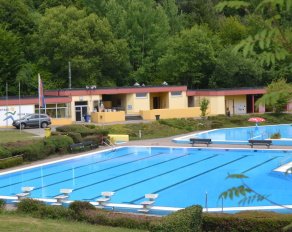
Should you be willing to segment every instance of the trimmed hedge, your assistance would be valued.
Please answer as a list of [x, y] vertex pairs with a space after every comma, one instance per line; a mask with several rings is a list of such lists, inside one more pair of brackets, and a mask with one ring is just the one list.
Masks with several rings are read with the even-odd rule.
[[180, 210], [165, 217], [158, 223], [153, 223], [150, 228], [150, 232], [197, 232], [202, 231], [201, 227], [202, 223], [202, 207], [198, 205], [188, 207], [182, 210]]
[[15, 157], [11, 157], [0, 160], [0, 169], [8, 168], [13, 167], [19, 165], [23, 163], [23, 157], [21, 156], [13, 156]]
[[292, 222], [292, 215], [286, 214], [279, 214], [272, 212], [264, 212], [254, 211], [252, 212], [245, 212], [234, 214], [221, 214], [205, 213], [203, 216], [203, 231], [221, 232], [222, 231], [227, 232], [231, 232], [235, 231], [240, 232], [255, 232], [262, 231], [269, 232], [282, 231], [283, 228], [288, 225]]
[[4, 147], [0, 146], [0, 159], [2, 159], [7, 158], [11, 156], [11, 152], [7, 149]]
[[51, 154], [54, 153], [68, 153], [69, 151], [69, 145], [74, 143], [72, 138], [68, 136], [64, 135], [58, 135], [56, 136], [52, 136], [45, 139], [44, 140], [44, 145], [51, 148]]
[[56, 129], [57, 132], [67, 132], [65, 133], [71, 132], [80, 133], [82, 137], [88, 136], [91, 135], [98, 134], [98, 131], [95, 129], [91, 129], [83, 125], [79, 124], [72, 124], [74, 125], [69, 125], [58, 127]]

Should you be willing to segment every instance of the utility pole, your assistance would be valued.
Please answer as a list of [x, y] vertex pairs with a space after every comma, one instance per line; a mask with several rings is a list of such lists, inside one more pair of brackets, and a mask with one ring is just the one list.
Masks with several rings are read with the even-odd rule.
[[69, 89], [71, 89], [71, 63], [69, 60], [68, 65], [69, 80]]

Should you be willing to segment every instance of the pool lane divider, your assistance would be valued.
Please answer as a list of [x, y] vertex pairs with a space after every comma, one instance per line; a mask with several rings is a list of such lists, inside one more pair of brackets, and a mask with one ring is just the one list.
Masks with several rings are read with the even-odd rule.
[[246, 170], [240, 173], [245, 173], [250, 171], [265, 164], [270, 162], [282, 156], [276, 156], [278, 157], [274, 157], [263, 162], [259, 164], [249, 168], [249, 169]]
[[[151, 193], [156, 194], [173, 187], [179, 185], [183, 183], [191, 180], [203, 175], [211, 172], [215, 170], [230, 164], [236, 162], [249, 156], [250, 155], [245, 155], [241, 157], [234, 160], [228, 162], [224, 164], [217, 166], [213, 168], [200, 173], [183, 180], [170, 185], [155, 191]], [[142, 196], [140, 197], [135, 199], [129, 202], [129, 203], [133, 203], [140, 200], [144, 199], [144, 196]]]
[[[153, 179], [157, 178], [162, 176], [179, 170], [193, 165], [199, 163], [213, 158], [218, 156], [218, 154], [216, 154], [209, 157], [193, 162], [174, 169], [172, 169], [166, 172], [162, 173], [158, 175], [153, 176], [139, 181], [122, 187], [117, 189], [114, 189], [113, 192], [117, 193], [119, 191], [133, 186], [150, 180]], [[101, 196], [102, 195], [99, 195], [92, 198], [86, 200], [93, 200]]]
[[[149, 156], [134, 160], [120, 164], [106, 168], [102, 169], [92, 172], [91, 172], [81, 175], [74, 177], [74, 179], [78, 179], [83, 177], [97, 173], [108, 170], [122, 166], [139, 161], [147, 159], [158, 156], [166, 154], [161, 152], [154, 155]], [[40, 189], [51, 186], [62, 183], [68, 181], [72, 180], [72, 178], [69, 178], [64, 180], [56, 182], [40, 187], [36, 187], [34, 190], [34, 191]], [[72, 190], [75, 191], [75, 190], [76, 189]]]
[[[60, 171], [48, 174], [42, 176], [29, 179], [20, 181], [19, 182], [15, 182], [8, 185], [0, 186], [0, 189], [3, 188], [18, 184], [24, 183], [25, 182], [39, 179], [50, 176], [58, 174], [69, 171], [72, 171], [72, 168], [68, 169], [67, 169]], [[125, 157], [136, 153], [133, 152], [131, 153], [127, 153], [127, 154], [116, 157], [114, 157], [107, 159], [102, 160], [88, 164], [77, 166], [73, 168], [76, 169], [77, 169], [92, 165], [105, 162], [116, 159]]]

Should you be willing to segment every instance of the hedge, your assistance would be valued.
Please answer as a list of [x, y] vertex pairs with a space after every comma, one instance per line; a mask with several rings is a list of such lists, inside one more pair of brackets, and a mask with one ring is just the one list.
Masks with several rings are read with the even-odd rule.
[[51, 147], [51, 154], [54, 153], [68, 153], [69, 151], [69, 145], [74, 143], [72, 138], [68, 136], [64, 135], [60, 135], [56, 136], [52, 136], [45, 139], [44, 140], [44, 145], [47, 147]]
[[7, 149], [4, 147], [0, 146], [0, 159], [6, 158], [11, 156], [11, 152]]
[[56, 129], [57, 132], [67, 132], [65, 133], [71, 132], [80, 133], [82, 137], [84, 137], [90, 135], [98, 134], [98, 131], [95, 129], [91, 129], [83, 125], [82, 125], [72, 124], [74, 125], [69, 125], [58, 127]]
[[266, 212], [255, 211], [251, 212], [245, 212], [234, 214], [221, 214], [205, 213], [203, 216], [203, 231], [222, 232], [220, 231], [229, 232], [233, 231], [242, 232], [255, 232], [262, 231], [269, 232], [282, 231], [283, 228], [288, 225], [292, 222], [292, 215], [288, 214], [279, 214], [272, 212]]
[[20, 155], [16, 156], [3, 159], [0, 160], [0, 169], [8, 168], [13, 167], [19, 165], [23, 163], [23, 157]]
[[184, 209], [180, 210], [165, 217], [158, 223], [152, 223], [150, 230], [152, 232], [198, 232], [203, 230], [201, 230], [202, 220], [202, 207], [198, 205], [194, 205], [196, 206], [191, 206]]

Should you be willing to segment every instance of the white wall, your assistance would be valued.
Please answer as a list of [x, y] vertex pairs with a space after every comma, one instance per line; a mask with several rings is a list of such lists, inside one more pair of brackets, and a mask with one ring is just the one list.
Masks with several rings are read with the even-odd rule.
[[[0, 126], [11, 126], [13, 121], [22, 117], [27, 114], [30, 114], [35, 113], [35, 106], [33, 105], [21, 105], [20, 107], [18, 106], [0, 106]], [[20, 116], [20, 112], [21, 110], [21, 114]]]

